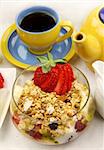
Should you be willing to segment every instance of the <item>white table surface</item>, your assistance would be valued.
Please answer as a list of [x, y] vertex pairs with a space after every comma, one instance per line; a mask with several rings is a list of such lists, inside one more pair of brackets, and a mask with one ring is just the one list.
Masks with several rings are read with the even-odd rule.
[[[59, 146], [47, 146], [38, 144], [28, 139], [19, 133], [12, 123], [11, 118], [10, 120], [10, 115], [9, 110], [2, 128], [0, 130], [0, 150], [51, 150], [104, 150], [104, 121], [97, 113], [94, 118], [94, 119], [89, 127], [86, 132], [82, 134], [79, 138], [72, 142]], [[88, 0], [68, 0], [55, 0], [57, 1], [51, 0], [46, 0], [48, 1], [41, 0], [35, 1], [37, 0], [0, 0], [0, 40], [2, 36], [2, 35], [6, 28], [14, 22], [16, 14], [21, 10], [26, 7], [32, 6], [35, 5], [42, 5], [49, 6], [54, 8], [59, 12], [63, 19], [69, 19], [73, 24], [76, 30], [78, 30], [84, 18], [86, 17], [90, 10], [91, 10], [95, 7], [104, 3], [104, 0], [98, 0], [100, 1], [92, 0], [94, 1]], [[94, 75], [86, 66], [83, 61], [81, 61], [78, 57], [74, 57], [70, 62], [79, 68], [84, 72], [88, 79], [90, 83], [92, 95], [94, 95], [95, 84], [95, 80]], [[0, 67], [15, 67], [11, 64], [4, 58], [3, 62], [0, 65]], [[17, 72], [19, 73], [22, 69], [17, 68]]]

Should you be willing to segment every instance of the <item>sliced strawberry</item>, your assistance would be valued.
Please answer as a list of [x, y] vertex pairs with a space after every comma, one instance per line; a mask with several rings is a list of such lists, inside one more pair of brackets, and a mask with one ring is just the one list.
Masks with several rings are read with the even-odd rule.
[[4, 86], [4, 79], [1, 73], [0, 74], [0, 88], [3, 88]]
[[35, 85], [39, 86], [42, 90], [48, 92], [52, 92], [56, 85], [58, 80], [58, 69], [56, 65], [55, 67], [51, 68], [51, 71], [47, 73], [43, 73], [42, 70], [42, 68], [41, 67], [37, 68], [35, 72], [34, 73], [34, 80], [33, 78]]
[[70, 73], [71, 78], [70, 78], [72, 82], [75, 80], [73, 71], [71, 65], [68, 63], [66, 64], [69, 69], [67, 69], [71, 72]]
[[52, 67], [50, 74], [51, 72], [51, 79], [49, 85], [47, 93], [48, 92], [52, 92], [56, 86], [56, 85], [58, 81], [59, 71], [57, 66], [56, 65], [53, 69]]
[[46, 73], [43, 72], [41, 67], [37, 68], [34, 74], [34, 80], [33, 78], [35, 85], [39, 86], [42, 90], [46, 92], [50, 92], [55, 91], [57, 94], [62, 95], [69, 91], [71, 89], [72, 83], [74, 79], [73, 71], [70, 65], [70, 64], [67, 63], [63, 64], [58, 63], [55, 67], [52, 67], [50, 71]]
[[65, 76], [65, 82], [63, 86], [63, 88], [61, 92], [61, 94], [65, 94], [68, 90], [68, 81], [69, 77], [68, 76], [68, 72], [66, 67], [66, 63], [63, 67], [64, 72]]
[[0, 88], [3, 88], [4, 87], [3, 82], [4, 81], [0, 80]]
[[42, 68], [40, 67], [38, 67], [34, 73], [34, 81], [35, 85], [39, 86], [47, 79], [48, 73], [44, 73], [42, 72]]
[[47, 78], [46, 79], [40, 86], [41, 89], [46, 92], [52, 92], [56, 85], [58, 80], [58, 69], [56, 65], [55, 67], [51, 68], [51, 71], [47, 73]]
[[65, 67], [66, 67], [68, 75], [68, 80], [67, 85], [68, 87], [68, 91], [70, 91], [72, 84], [72, 83], [74, 79], [73, 75], [73, 71], [70, 65], [70, 64], [67, 63]]
[[0, 74], [0, 81], [1, 79], [4, 83], [4, 79], [1, 73]]
[[51, 74], [49, 72], [48, 75], [46, 79], [40, 86], [43, 91], [47, 92], [51, 79]]
[[57, 94], [61, 95], [61, 93], [65, 80], [65, 76], [64, 71], [62, 67], [64, 65], [61, 64], [56, 65], [58, 66], [59, 70], [59, 78], [56, 86], [54, 90]]

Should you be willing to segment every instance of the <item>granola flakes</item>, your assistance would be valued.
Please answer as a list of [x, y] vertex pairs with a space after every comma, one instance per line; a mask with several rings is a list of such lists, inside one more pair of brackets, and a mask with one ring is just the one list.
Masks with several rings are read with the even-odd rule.
[[[43, 91], [37, 86], [32, 82], [34, 81], [27, 80], [22, 90], [21, 95], [18, 101], [18, 109], [15, 110], [15, 114], [19, 114], [20, 120], [17, 128], [23, 132], [27, 133], [31, 136], [37, 140], [43, 140], [41, 139], [53, 141], [53, 143], [60, 143], [60, 139], [64, 136], [69, 134], [69, 138], [71, 136], [70, 141], [72, 138], [72, 134], [74, 133], [73, 137], [77, 136], [77, 131], [78, 130], [73, 127], [76, 127], [76, 122], [78, 127], [80, 126], [80, 128], [78, 131], [81, 131], [81, 126], [83, 130], [86, 126], [81, 121], [77, 121], [82, 119], [83, 122], [87, 124], [88, 120], [87, 122], [85, 118], [82, 111], [81, 113], [79, 112], [82, 106], [87, 99], [88, 95], [88, 90], [86, 86], [80, 83], [76, 80], [73, 82], [72, 87], [70, 91], [64, 95], [61, 96], [56, 94], [55, 92], [47, 93]], [[22, 116], [21, 114], [24, 114], [28, 116], [27, 118]], [[62, 143], [65, 143], [64, 139]]]

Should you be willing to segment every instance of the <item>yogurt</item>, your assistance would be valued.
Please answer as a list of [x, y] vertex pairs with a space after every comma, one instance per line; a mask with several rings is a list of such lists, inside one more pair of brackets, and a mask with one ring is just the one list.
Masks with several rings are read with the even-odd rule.
[[92, 64], [94, 65], [92, 65], [95, 71], [96, 86], [95, 93], [95, 97], [97, 110], [102, 117], [104, 118], [104, 62], [100, 61], [97, 61]]

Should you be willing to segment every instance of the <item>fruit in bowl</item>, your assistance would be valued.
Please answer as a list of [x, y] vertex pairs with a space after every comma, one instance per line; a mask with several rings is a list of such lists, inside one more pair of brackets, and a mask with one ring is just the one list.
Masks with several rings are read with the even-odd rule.
[[13, 84], [15, 80], [16, 74], [16, 69], [14, 68], [0, 68], [0, 128], [2, 128], [4, 121], [6, 117], [6, 115], [8, 111], [9, 107], [12, 97], [12, 90]]
[[4, 87], [4, 79], [1, 73], [0, 74], [0, 89]]
[[18, 76], [14, 84], [13, 91], [13, 100], [11, 103], [11, 109], [12, 119], [15, 125], [20, 132], [43, 144], [50, 144], [52, 145], [65, 143], [74, 139], [86, 128], [93, 117], [95, 109], [95, 106], [93, 100], [90, 95], [90, 89], [88, 81], [82, 72], [68, 63], [61, 59], [53, 60], [53, 56], [49, 52], [47, 57], [39, 56], [38, 58], [41, 64], [36, 67], [35, 71], [30, 71], [34, 66], [29, 67]]

